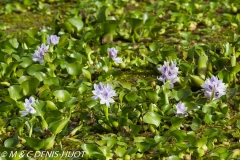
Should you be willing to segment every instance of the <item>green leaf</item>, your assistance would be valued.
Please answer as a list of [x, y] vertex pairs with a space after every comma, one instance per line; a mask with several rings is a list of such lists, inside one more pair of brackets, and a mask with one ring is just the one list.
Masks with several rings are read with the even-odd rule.
[[87, 70], [83, 68], [82, 67], [82, 72], [85, 77], [90, 80], [91, 83], [91, 73]]
[[70, 97], [71, 96], [69, 92], [65, 90], [56, 90], [58, 91], [54, 91], [53, 94], [58, 100], [58, 101], [63, 102], [67, 101]]
[[187, 89], [180, 89], [179, 91], [178, 89], [177, 95], [179, 99], [179, 100], [183, 101], [184, 100], [188, 97], [191, 96], [192, 93], [191, 90]]
[[7, 77], [11, 77], [10, 76], [14, 71], [15, 73], [16, 67], [17, 69], [18, 63], [16, 62], [12, 62], [7, 65], [6, 63], [7, 67], [5, 70], [5, 72], [4, 70], [2, 74]]
[[61, 24], [61, 27], [67, 31], [69, 33], [73, 32], [72, 31], [72, 24], [68, 22], [65, 22]]
[[186, 132], [182, 130], [175, 130], [171, 132], [170, 135], [174, 136], [177, 140], [178, 142], [182, 142], [185, 138], [186, 136]]
[[52, 133], [56, 135], [57, 134], [61, 132], [64, 127], [68, 124], [69, 120], [70, 119], [60, 119], [62, 120], [55, 121], [49, 124], [49, 129]]
[[27, 80], [22, 83], [21, 82], [21, 86], [23, 89], [23, 94], [26, 96], [28, 96], [36, 94], [37, 90], [38, 87], [40, 82], [39, 83], [38, 79], [34, 78], [30, 78], [32, 79]]
[[157, 102], [159, 98], [157, 93], [155, 92], [157, 91], [148, 91], [147, 94], [148, 98], [152, 100], [154, 102], [152, 103], [157, 103]]
[[12, 137], [14, 138], [9, 138], [4, 141], [4, 146], [6, 147], [10, 147], [14, 148], [19, 142], [17, 137]]
[[136, 101], [138, 97], [137, 93], [133, 91], [131, 92], [126, 95], [125, 94], [125, 98], [129, 101]]
[[44, 78], [44, 82], [45, 86], [46, 84], [50, 85], [54, 85], [58, 86], [59, 85], [59, 81], [57, 77], [49, 77], [45, 79]]
[[7, 102], [4, 102], [4, 101], [0, 103], [0, 112], [6, 112], [10, 111], [13, 107], [13, 105]]
[[40, 81], [42, 81], [47, 78], [47, 75], [45, 73], [41, 72], [37, 72], [32, 75], [35, 77]]
[[44, 145], [44, 149], [48, 150], [53, 148], [54, 144], [55, 140], [54, 142], [56, 136], [55, 135], [51, 137], [48, 137], [45, 141]]
[[74, 63], [67, 64], [66, 66], [67, 72], [71, 75], [75, 75], [73, 76], [80, 75], [82, 71], [82, 65], [77, 62], [72, 62]]
[[212, 139], [219, 136], [221, 133], [220, 131], [212, 128], [208, 129], [204, 132], [205, 137], [206, 136], [208, 136], [209, 139]]
[[207, 113], [204, 118], [205, 123], [210, 124], [213, 122], [212, 119], [212, 115], [208, 113]]
[[148, 112], [144, 115], [143, 120], [143, 121], [149, 124], [153, 124], [157, 126], [158, 127], [160, 125], [161, 119], [160, 115], [158, 113], [154, 112]]
[[114, 20], [109, 20], [105, 21], [103, 24], [102, 22], [102, 27], [104, 31], [104, 34], [114, 34], [115, 32], [116, 27], [117, 29], [118, 21]]
[[228, 70], [222, 69], [224, 70], [221, 70], [218, 74], [219, 79], [222, 79], [224, 83], [229, 83], [231, 78], [230, 77], [230, 72], [226, 71]]
[[81, 148], [85, 151], [86, 154], [91, 156], [94, 152], [96, 152], [100, 151], [98, 147], [96, 146], [98, 145], [92, 144], [83, 144], [82, 146], [81, 144]]
[[125, 82], [120, 82], [120, 85], [124, 88], [130, 90], [131, 90], [131, 83]]
[[147, 20], [146, 20], [144, 25], [148, 27], [153, 27], [154, 23], [157, 18], [156, 16], [150, 16], [152, 17], [148, 17]]
[[143, 24], [143, 20], [135, 18], [126, 18], [126, 19], [129, 23], [134, 31], [138, 28]]
[[9, 43], [11, 44], [13, 48], [18, 48], [19, 44], [16, 38], [11, 38], [13, 39], [9, 39]]
[[13, 85], [9, 87], [8, 90], [10, 97], [11, 98], [15, 100], [18, 100], [22, 98], [23, 96], [23, 90], [21, 86], [19, 85]]
[[154, 42], [149, 45], [149, 49], [154, 52], [155, 51], [156, 51], [163, 46], [161, 43]]
[[201, 126], [201, 119], [200, 118], [196, 118], [196, 116], [193, 120], [191, 125], [190, 126], [192, 130], [196, 130], [200, 128], [199, 127]]
[[74, 18], [69, 18], [68, 21], [69, 22], [75, 27], [76, 27], [78, 32], [79, 31], [83, 28], [83, 23], [81, 19], [79, 18], [72, 17]]
[[170, 120], [172, 125], [171, 128], [172, 129], [178, 129], [181, 125], [184, 119], [179, 117], [172, 117]]
[[37, 138], [25, 137], [23, 138], [25, 139], [27, 144], [33, 149], [35, 150], [39, 150], [43, 148], [44, 146], [44, 140], [41, 140]]
[[115, 151], [115, 153], [116, 153], [118, 157], [123, 157], [126, 152], [126, 151], [125, 147], [122, 147], [118, 146]]
[[151, 144], [145, 142], [141, 142], [136, 144], [137, 147], [139, 152], [143, 152], [142, 153], [146, 151], [150, 148]]
[[11, 126], [13, 126], [16, 130], [17, 128], [18, 132], [22, 132], [23, 131], [24, 123], [20, 120], [17, 118], [16, 119], [12, 119], [10, 122]]
[[45, 70], [45, 67], [43, 65], [37, 64], [33, 64], [29, 66], [26, 68], [26, 70], [29, 75], [33, 75], [37, 72]]
[[142, 127], [139, 125], [130, 124], [130, 127], [133, 135], [135, 136], [141, 131]]

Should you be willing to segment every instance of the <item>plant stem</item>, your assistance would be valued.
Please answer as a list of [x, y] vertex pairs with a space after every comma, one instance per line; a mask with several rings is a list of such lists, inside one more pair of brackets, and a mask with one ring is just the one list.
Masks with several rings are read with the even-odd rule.
[[165, 106], [167, 104], [169, 104], [169, 100], [167, 91], [163, 88], [164, 98], [165, 102]]
[[105, 104], [103, 107], [103, 108], [105, 116], [107, 121], [109, 121], [108, 114], [108, 108]]

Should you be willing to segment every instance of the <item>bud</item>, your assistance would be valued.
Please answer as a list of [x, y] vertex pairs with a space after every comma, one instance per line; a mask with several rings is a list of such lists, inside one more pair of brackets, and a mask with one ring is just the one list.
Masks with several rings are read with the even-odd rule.
[[113, 121], [112, 124], [116, 129], [119, 125], [120, 124], [116, 121]]
[[204, 79], [201, 78], [201, 77], [194, 75], [190, 75], [191, 80], [192, 84], [197, 85], [195, 86], [199, 87], [204, 83]]
[[212, 63], [208, 61], [207, 67], [207, 71], [210, 72], [212, 72]]
[[153, 133], [155, 133], [155, 129], [156, 130], [154, 125], [150, 124], [149, 125], [149, 130]]

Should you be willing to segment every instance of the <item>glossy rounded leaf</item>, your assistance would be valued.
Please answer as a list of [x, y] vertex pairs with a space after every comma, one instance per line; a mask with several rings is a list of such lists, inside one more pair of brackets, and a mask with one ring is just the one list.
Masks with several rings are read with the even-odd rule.
[[54, 91], [53, 94], [58, 100], [58, 101], [63, 102], [67, 101], [70, 97], [71, 96], [69, 92], [65, 90], [56, 90], [58, 91]]
[[23, 96], [23, 88], [19, 85], [13, 85], [9, 87], [8, 90], [10, 97], [11, 98], [15, 100], [18, 100], [22, 98]]
[[201, 119], [199, 118], [195, 118], [192, 120], [192, 124], [190, 126], [192, 130], [196, 130], [199, 129], [200, 125], [201, 127]]
[[125, 94], [125, 98], [129, 101], [136, 101], [138, 97], [137, 93], [133, 91], [131, 92], [126, 95]]
[[32, 79], [27, 80], [22, 83], [21, 82], [21, 86], [23, 89], [23, 94], [26, 95], [32, 95], [36, 94], [37, 90], [38, 87], [40, 82], [39, 83], [38, 79], [34, 78], [30, 78]]
[[175, 137], [176, 138], [178, 142], [180, 142], [184, 141], [184, 140], [186, 136], [186, 132], [182, 130], [175, 130], [171, 132], [170, 135]]
[[17, 138], [9, 138], [4, 141], [4, 146], [7, 147], [15, 147], [19, 142]]
[[151, 91], [147, 92], [147, 94], [148, 98], [152, 100], [154, 102], [152, 103], [157, 103], [157, 102], [159, 98], [157, 93], [155, 92], [157, 91]]
[[82, 70], [82, 65], [76, 62], [72, 62], [74, 63], [67, 64], [66, 68], [68, 73], [71, 75], [75, 75], [74, 76], [81, 74]]
[[69, 18], [68, 21], [69, 22], [75, 27], [76, 27], [78, 32], [79, 31], [83, 28], [83, 23], [81, 19], [79, 18], [72, 17], [74, 18]]
[[30, 75], [34, 75], [36, 72], [45, 70], [45, 67], [43, 65], [37, 64], [33, 64], [31, 65], [26, 68], [27, 73]]
[[44, 80], [44, 84], [47, 85], [47, 84], [50, 85], [54, 85], [58, 86], [59, 85], [59, 81], [57, 77], [49, 77], [45, 79]]
[[9, 39], [9, 43], [11, 44], [13, 48], [18, 48], [19, 44], [16, 38], [11, 38], [13, 39]]
[[154, 112], [148, 112], [144, 115], [143, 120], [143, 121], [149, 124], [153, 124], [157, 126], [158, 127], [160, 125], [161, 119], [160, 115], [158, 113]]
[[131, 90], [131, 83], [127, 82], [120, 82], [119, 84], [124, 88], [130, 90]]
[[182, 101], [186, 99], [187, 97], [191, 96], [192, 92], [191, 90], [187, 89], [181, 89], [177, 91], [177, 95], [180, 101], [181, 99]]
[[32, 75], [35, 77], [40, 81], [42, 81], [47, 78], [47, 75], [45, 73], [41, 72], [37, 72]]
[[125, 147], [122, 147], [118, 146], [115, 151], [115, 152], [118, 157], [123, 157], [126, 152], [127, 151]]

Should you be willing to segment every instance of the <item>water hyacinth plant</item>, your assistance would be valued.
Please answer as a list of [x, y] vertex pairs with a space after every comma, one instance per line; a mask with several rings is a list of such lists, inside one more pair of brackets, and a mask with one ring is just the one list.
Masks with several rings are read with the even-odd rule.
[[[239, 10], [240, 6], [237, 0], [207, 1], [192, 1], [188, 0], [180, 1], [117, 1], [101, 0], [73, 1], [51, 0], [35, 2], [31, 0], [11, 1], [5, 0], [1, 3], [0, 18], [5, 23], [0, 23], [0, 54], [1, 60], [0, 71], [0, 153], [13, 151], [17, 157], [23, 151], [33, 151], [31, 155], [38, 151], [45, 155], [42, 159], [81, 159], [85, 160], [94, 159], [105, 160], [116, 159], [120, 160], [139, 159], [184, 159], [189, 160], [214, 159], [238, 159], [240, 155], [240, 112], [240, 99], [239, 95], [240, 87], [240, 14]], [[70, 154], [53, 158], [44, 151], [58, 151]], [[43, 26], [51, 26], [51, 28], [40, 28]], [[33, 159], [25, 156], [21, 159]]]
[[119, 51], [114, 48], [108, 48], [107, 50], [109, 54], [109, 57], [115, 61], [117, 63], [122, 63], [122, 58], [117, 57], [117, 52]]
[[61, 38], [56, 35], [51, 35], [47, 37], [47, 43], [50, 45], [55, 45], [59, 43], [59, 39]]
[[29, 113], [34, 114], [36, 113], [36, 111], [32, 106], [32, 105], [35, 101], [35, 98], [31, 96], [29, 99], [25, 99], [25, 104], [24, 102], [25, 110], [23, 111], [21, 111], [21, 117], [28, 115]]
[[222, 80], [219, 80], [217, 76], [212, 76], [211, 78], [207, 78], [205, 82], [200, 86], [204, 89], [201, 89], [204, 91], [204, 95], [208, 98], [213, 100], [217, 99], [226, 94], [226, 87], [224, 83], [223, 84]]
[[164, 83], [168, 81], [170, 82], [170, 87], [171, 89], [178, 80], [179, 82], [178, 72], [179, 74], [179, 68], [177, 67], [175, 62], [171, 61], [171, 65], [170, 67], [170, 63], [165, 61], [164, 60], [164, 65], [158, 68], [158, 69], [161, 73], [161, 75], [158, 79], [157, 77], [158, 80], [163, 82]]

